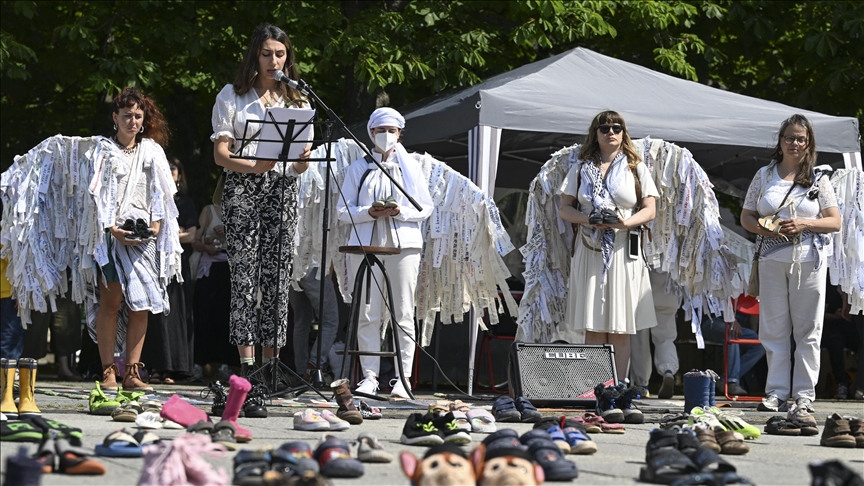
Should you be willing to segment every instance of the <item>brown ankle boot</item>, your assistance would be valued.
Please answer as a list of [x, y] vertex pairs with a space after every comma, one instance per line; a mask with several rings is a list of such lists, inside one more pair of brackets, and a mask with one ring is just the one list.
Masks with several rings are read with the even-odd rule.
[[125, 372], [122, 385], [124, 390], [129, 391], [151, 391], [154, 389], [142, 381], [139, 373], [139, 369], [145, 367], [144, 363], [139, 362], [137, 363], [130, 363], [125, 365]]
[[117, 377], [119, 374], [119, 370], [115, 364], [111, 363], [110, 365], [103, 365], [103, 379], [100, 384], [100, 388], [105, 389], [112, 389], [116, 390], [118, 388]]
[[338, 405], [337, 417], [341, 418], [351, 424], [361, 424], [363, 421], [362, 413], [354, 406], [354, 399], [349, 386], [349, 381], [346, 379], [341, 379], [331, 383], [331, 388], [335, 394], [335, 399]]

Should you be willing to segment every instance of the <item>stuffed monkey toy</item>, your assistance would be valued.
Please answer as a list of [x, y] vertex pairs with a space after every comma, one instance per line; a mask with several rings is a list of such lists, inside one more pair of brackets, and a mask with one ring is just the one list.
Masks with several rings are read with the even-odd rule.
[[401, 452], [400, 457], [401, 466], [404, 473], [411, 481], [412, 486], [441, 486], [464, 485], [469, 486], [474, 485], [475, 481], [474, 467], [463, 450], [454, 444], [446, 443], [430, 447], [424, 456], [422, 460], [418, 460], [412, 453], [405, 451]]

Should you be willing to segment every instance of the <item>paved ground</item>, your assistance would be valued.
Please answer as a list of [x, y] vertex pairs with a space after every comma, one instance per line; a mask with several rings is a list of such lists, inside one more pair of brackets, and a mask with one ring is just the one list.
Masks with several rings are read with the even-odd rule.
[[[752, 451], [744, 456], [723, 456], [737, 468], [740, 474], [761, 485], [807, 485], [811, 480], [807, 463], [838, 458], [864, 476], [864, 449], [833, 449], [819, 446], [819, 437], [787, 437], [764, 435], [756, 441], [748, 441]], [[639, 468], [644, 465], [644, 448], [652, 423], [628, 427], [625, 435], [596, 434], [592, 436], [600, 450], [592, 456], [567, 456], [578, 464], [580, 474], [576, 484], [625, 484], [638, 483]], [[45, 416], [84, 429], [84, 446], [92, 449], [107, 434], [126, 425], [111, 421], [110, 417], [87, 415], [87, 404], [85, 399], [40, 394], [36, 400]], [[255, 439], [244, 446], [248, 448], [277, 447], [286, 441], [305, 440], [314, 448], [320, 434], [293, 430], [291, 417], [298, 408], [270, 407], [270, 417], [266, 419], [240, 419], [241, 425], [250, 429]], [[136, 485], [143, 466], [143, 459], [122, 459], [100, 458], [108, 468], [107, 475], [100, 477], [67, 476], [55, 474], [43, 476], [42, 485]], [[368, 431], [376, 434], [387, 450], [395, 454], [407, 449], [420, 457], [426, 448], [406, 446], [398, 443], [407, 410], [384, 410], [385, 419], [369, 421], [336, 434], [348, 441], [355, 440], [360, 432]], [[335, 479], [334, 485], [404, 485], [408, 483], [397, 463], [388, 464], [366, 464], [365, 476], [353, 480]], [[850, 401], [836, 402], [819, 400], [816, 404], [820, 426], [832, 411], [845, 415], [864, 415], [864, 403]], [[683, 400], [649, 400], [642, 401], [648, 422], [655, 422], [667, 410], [682, 411]], [[772, 414], [756, 412], [754, 404], [734, 404], [744, 412], [744, 418], [752, 424], [762, 426]], [[0, 452], [2, 474], [5, 482], [6, 458], [17, 451], [19, 445], [3, 442]], [[38, 385], [41, 391], [71, 388], [86, 390], [90, 385], [46, 383]], [[199, 391], [198, 387], [162, 387], [159, 394], [167, 396], [176, 390]], [[223, 459], [211, 461], [230, 472], [232, 452]], [[532, 427], [528, 424], [498, 424], [524, 432]], [[177, 437], [182, 431], [158, 430], [158, 434], [165, 438]], [[434, 399], [432, 395], [419, 391], [418, 399]], [[473, 434], [474, 444], [479, 443], [485, 435]], [[560, 415], [560, 412], [541, 410], [546, 415]], [[37, 445], [27, 444], [29, 451], [35, 451]], [[578, 411], [568, 410], [566, 415], [575, 415]]]

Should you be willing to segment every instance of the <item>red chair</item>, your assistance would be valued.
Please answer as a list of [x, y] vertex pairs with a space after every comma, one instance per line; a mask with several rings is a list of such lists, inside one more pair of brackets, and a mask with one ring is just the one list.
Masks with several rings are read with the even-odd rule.
[[[764, 397], [760, 396], [731, 396], [729, 393], [729, 384], [728, 380], [729, 372], [729, 344], [756, 345], [761, 345], [761, 341], [757, 339], [730, 339], [729, 334], [729, 326], [726, 326], [724, 344], [724, 395], [729, 400], [747, 402], [761, 402]], [[736, 306], [737, 311], [749, 315], [759, 315], [759, 302], [753, 297], [742, 295], [737, 299]]]
[[[499, 384], [495, 380], [491, 349], [493, 340], [515, 341], [515, 334], [498, 334], [494, 332], [496, 325], [490, 325], [488, 312], [485, 312], [483, 319], [488, 330], [482, 332], [476, 360], [474, 380], [474, 388], [483, 391], [496, 391], [495, 387]], [[478, 379], [484, 360], [487, 367], [489, 375], [490, 383], [490, 387], [481, 387], [478, 382]], [[521, 300], [523, 291], [511, 290], [511, 294], [518, 304]], [[505, 314], [512, 319], [510, 312], [505, 306]], [[503, 295], [499, 290], [499, 297], [503, 303]], [[515, 324], [515, 320], [511, 321]]]

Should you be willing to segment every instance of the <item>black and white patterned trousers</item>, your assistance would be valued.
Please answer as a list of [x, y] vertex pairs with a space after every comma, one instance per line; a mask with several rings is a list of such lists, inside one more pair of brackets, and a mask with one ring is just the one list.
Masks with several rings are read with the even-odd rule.
[[[283, 348], [287, 344], [288, 284], [292, 269], [297, 213], [296, 208], [298, 181], [296, 177], [281, 178], [281, 170], [257, 174], [249, 174], [227, 171], [223, 195], [223, 219], [225, 226], [228, 258], [231, 275], [230, 343], [236, 345], [249, 345], [260, 344], [267, 347]], [[256, 310], [259, 289], [262, 295], [260, 324]], [[282, 241], [279, 245], [280, 220], [282, 225]], [[279, 262], [281, 245], [281, 265]]]

